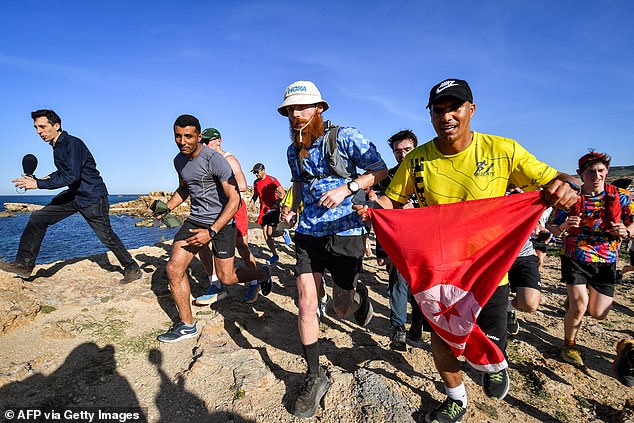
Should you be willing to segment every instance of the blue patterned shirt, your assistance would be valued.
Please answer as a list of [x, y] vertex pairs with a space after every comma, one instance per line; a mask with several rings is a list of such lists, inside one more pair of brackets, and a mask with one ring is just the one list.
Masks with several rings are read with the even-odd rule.
[[[319, 137], [308, 150], [308, 158], [303, 159], [303, 168], [311, 175], [330, 175], [320, 179], [314, 178], [310, 180], [300, 182], [303, 206], [296, 232], [317, 237], [321, 237], [335, 234], [343, 236], [361, 235], [363, 223], [357, 213], [352, 209], [351, 196], [346, 197], [336, 208], [332, 209], [318, 205], [319, 200], [324, 193], [347, 183], [346, 179], [332, 173], [328, 168], [325, 157], [324, 145], [325, 137]], [[356, 167], [367, 171], [374, 171], [388, 168], [373, 143], [363, 137], [356, 128], [342, 127], [338, 131], [337, 144], [338, 150], [349, 172], [353, 175], [357, 174]], [[297, 149], [293, 143], [287, 148], [287, 157], [293, 180], [299, 179], [300, 169], [297, 162]]]

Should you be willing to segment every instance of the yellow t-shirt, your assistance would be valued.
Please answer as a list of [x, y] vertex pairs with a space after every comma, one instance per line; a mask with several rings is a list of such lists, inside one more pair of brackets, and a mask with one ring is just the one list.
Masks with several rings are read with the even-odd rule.
[[[452, 155], [444, 155], [437, 148], [432, 140], [412, 150], [403, 160], [386, 191], [385, 195], [396, 202], [406, 203], [412, 194], [416, 194], [421, 207], [430, 205], [454, 203], [462, 201], [504, 196], [508, 185], [512, 183], [526, 191], [533, 191], [551, 181], [557, 175], [557, 170], [538, 160], [514, 140], [497, 136], [478, 133], [474, 131], [472, 143], [462, 152]], [[506, 275], [500, 285], [508, 283]]]

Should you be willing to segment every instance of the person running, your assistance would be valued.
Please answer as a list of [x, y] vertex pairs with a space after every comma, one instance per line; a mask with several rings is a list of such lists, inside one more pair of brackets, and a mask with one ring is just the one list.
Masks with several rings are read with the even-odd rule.
[[[257, 269], [255, 258], [250, 251], [248, 243], [248, 216], [246, 202], [241, 198], [239, 207], [234, 217], [236, 225], [236, 248], [246, 267], [252, 269]], [[213, 261], [210, 249], [208, 245], [202, 248], [199, 254], [202, 263], [211, 285], [207, 292], [203, 295], [196, 298], [195, 305], [209, 305], [225, 297], [226, 293], [223, 288], [221, 279], [219, 280], [214, 270]], [[228, 162], [231, 168], [239, 188], [240, 193], [246, 192], [248, 188], [245, 177], [239, 162], [233, 154], [223, 151], [222, 146], [222, 140], [220, 132], [214, 128], [207, 128], [202, 133], [202, 143], [208, 147], [220, 153]], [[259, 291], [257, 278], [248, 284], [248, 288], [243, 298], [243, 301], [250, 304], [257, 300]]]
[[553, 211], [553, 207], [548, 207], [539, 219], [539, 223], [535, 227], [535, 229], [531, 235], [531, 241], [535, 250], [539, 264], [538, 268], [541, 271], [544, 266], [544, 260], [548, 251], [548, 245], [553, 238], [553, 236], [547, 228], [546, 230], [546, 225], [550, 216]]
[[564, 236], [560, 253], [562, 280], [566, 282], [568, 304], [564, 320], [564, 344], [560, 353], [563, 360], [574, 365], [583, 366], [583, 359], [580, 351], [576, 345], [576, 338], [586, 311], [595, 319], [602, 320], [607, 317], [613, 301], [619, 247], [621, 242], [632, 238], [634, 206], [631, 192], [608, 184], [606, 180], [608, 175], [611, 158], [603, 153], [592, 151], [579, 158], [577, 172], [583, 181], [581, 197], [578, 203], [568, 211], [556, 210], [551, 216], [548, 228], [556, 236]]
[[[539, 271], [539, 259], [537, 255], [532, 241], [529, 237], [520, 251], [516, 259], [508, 272], [508, 278], [510, 291], [516, 294], [514, 297], [509, 297], [507, 319], [507, 331], [509, 335], [518, 335], [520, 327], [517, 317], [517, 310], [530, 313], [534, 312], [538, 309], [541, 298], [541, 279]], [[507, 194], [521, 193], [523, 190], [515, 186], [511, 186]]]
[[[348, 180], [331, 171], [324, 149], [330, 127], [324, 124], [321, 114], [330, 107], [313, 82], [307, 81], [297, 81], [288, 86], [278, 112], [288, 118], [293, 141], [287, 150], [287, 157], [293, 180], [293, 205], [282, 209], [282, 218], [289, 223], [295, 218], [299, 202], [303, 202], [303, 211], [299, 217], [294, 237], [299, 310], [298, 323], [300, 338], [307, 365], [307, 373], [298, 397], [294, 403], [293, 412], [298, 417], [310, 417], [315, 414], [321, 399], [330, 386], [330, 382], [319, 362], [319, 348], [318, 291], [323, 290], [323, 272], [328, 269], [334, 282], [332, 303], [335, 313], [341, 318], [353, 318], [361, 326], [367, 325], [373, 314], [367, 288], [358, 280], [365, 248], [362, 239], [363, 222], [352, 209], [352, 195], [379, 182], [387, 175], [387, 167], [373, 144], [360, 134], [357, 129], [348, 127], [337, 128], [336, 145], [339, 156], [352, 176]], [[356, 176], [356, 168], [367, 170], [364, 174]]]
[[[431, 89], [427, 106], [437, 137], [411, 151], [398, 169], [384, 196], [377, 199], [384, 208], [400, 208], [409, 201], [411, 195], [416, 194], [421, 206], [453, 203], [462, 201], [503, 196], [509, 182], [529, 191], [546, 185], [543, 194], [548, 203], [557, 207], [567, 207], [575, 203], [577, 198], [575, 179], [539, 161], [514, 140], [471, 130], [470, 123], [476, 109], [471, 89], [466, 81], [452, 78], [438, 83]], [[441, 376], [448, 398], [439, 406], [426, 415], [427, 422], [459, 422], [466, 412], [467, 396], [458, 361], [451, 349], [436, 333], [432, 332], [431, 340], [434, 363]], [[477, 318], [476, 323], [489, 338], [505, 353], [507, 332], [508, 281], [505, 276]], [[509, 391], [509, 381], [506, 369], [495, 373], [483, 373], [482, 384], [486, 395], [492, 398], [503, 399]], [[355, 206], [359, 214], [364, 215], [368, 207]]]
[[[406, 351], [407, 338], [416, 345], [422, 340], [422, 329], [424, 318], [419, 306], [410, 291], [409, 286], [403, 277], [377, 242], [377, 263], [385, 264], [389, 275], [388, 290], [391, 329], [390, 348], [399, 351]], [[389, 169], [387, 178], [374, 186], [369, 194], [369, 200], [375, 200], [379, 195], [383, 195], [400, 164], [408, 153], [412, 151], [419, 144], [416, 135], [410, 130], [402, 130], [391, 136], [388, 141], [398, 165]], [[404, 328], [407, 320], [407, 308], [408, 300], [412, 308], [412, 321], [409, 331]], [[415, 194], [403, 207], [405, 209], [419, 206]]]
[[194, 256], [211, 241], [215, 268], [220, 279], [226, 284], [245, 283], [257, 278], [263, 295], [268, 295], [271, 289], [271, 276], [269, 266], [263, 266], [261, 270], [242, 267], [234, 268], [234, 259], [236, 240], [236, 226], [233, 218], [240, 204], [239, 188], [228, 161], [217, 151], [203, 146], [199, 120], [192, 115], [180, 115], [173, 125], [175, 141], [180, 151], [174, 159], [174, 165], [179, 177], [179, 186], [167, 203], [168, 209], [172, 209], [182, 203], [186, 198], [191, 197], [191, 213], [175, 236], [170, 255], [166, 268], [171, 293], [179, 313], [180, 321], [171, 327], [168, 331], [157, 338], [160, 342], [175, 342], [194, 337], [198, 335], [197, 325], [193, 318], [190, 301], [190, 285], [186, 274], [186, 270]]
[[54, 110], [42, 109], [31, 113], [35, 128], [39, 136], [52, 147], [56, 171], [42, 178], [37, 179], [26, 176], [12, 180], [19, 189], [54, 189], [69, 187], [53, 198], [50, 203], [41, 209], [32, 213], [21, 237], [15, 262], [0, 261], [0, 270], [13, 273], [27, 280], [32, 272], [48, 227], [78, 212], [80, 213], [100, 240], [115, 256], [123, 267], [123, 282], [128, 283], [141, 278], [142, 273], [138, 265], [112, 228], [109, 217], [109, 204], [107, 188], [96, 166], [95, 159], [83, 141], [61, 129], [61, 119]]
[[260, 210], [257, 222], [262, 228], [264, 239], [272, 254], [271, 258], [267, 262], [270, 266], [280, 260], [276, 250], [274, 238], [283, 235], [286, 245], [290, 245], [291, 240], [288, 229], [285, 229], [281, 232], [277, 231], [277, 226], [280, 220], [279, 201], [284, 198], [286, 192], [279, 182], [274, 176], [266, 174], [265, 166], [261, 163], [256, 163], [253, 167], [251, 171], [256, 177], [253, 186], [253, 195], [251, 199], [250, 205], [260, 201]]

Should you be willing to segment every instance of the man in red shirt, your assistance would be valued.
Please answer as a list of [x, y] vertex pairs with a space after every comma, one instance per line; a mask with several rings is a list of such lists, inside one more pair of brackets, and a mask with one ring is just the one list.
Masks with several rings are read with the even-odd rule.
[[266, 174], [264, 165], [261, 163], [256, 163], [251, 171], [257, 178], [253, 183], [254, 193], [250, 203], [250, 206], [260, 199], [260, 211], [257, 222], [262, 228], [264, 238], [272, 253], [272, 257], [266, 263], [270, 265], [276, 263], [279, 259], [273, 238], [283, 235], [286, 244], [290, 245], [290, 237], [287, 229], [282, 232], [276, 230], [280, 218], [279, 201], [285, 196], [286, 192], [279, 182], [275, 177]]

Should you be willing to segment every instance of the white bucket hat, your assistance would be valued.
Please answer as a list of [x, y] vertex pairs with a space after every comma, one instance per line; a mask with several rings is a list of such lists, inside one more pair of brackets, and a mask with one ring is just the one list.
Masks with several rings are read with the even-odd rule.
[[279, 106], [278, 111], [281, 115], [287, 117], [288, 115], [286, 107], [290, 105], [308, 105], [321, 103], [323, 107], [323, 111], [326, 111], [329, 107], [328, 103], [324, 100], [323, 100], [319, 91], [313, 82], [309, 81], [297, 81], [286, 87], [283, 103]]

